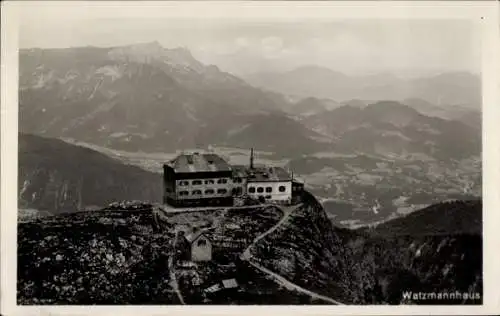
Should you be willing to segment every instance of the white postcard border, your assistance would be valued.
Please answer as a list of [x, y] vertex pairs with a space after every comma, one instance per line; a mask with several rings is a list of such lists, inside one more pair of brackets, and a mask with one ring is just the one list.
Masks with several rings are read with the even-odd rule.
[[[224, 315], [247, 315], [281, 313], [288, 315], [392, 315], [405, 314], [410, 315], [433, 314], [445, 315], [468, 314], [500, 314], [500, 235], [498, 227], [500, 223], [500, 103], [499, 86], [500, 80], [499, 13], [497, 1], [415, 2], [381, 2], [377, 1], [333, 2], [288, 2], [212, 1], [190, 2], [103, 1], [95, 2], [66, 1], [40, 2], [23, 1], [17, 2], [2, 3], [2, 33], [1, 158], [1, 314], [6, 315], [123, 315]], [[484, 304], [480, 306], [256, 306], [77, 306], [16, 306], [16, 299], [17, 169], [17, 112], [18, 62], [17, 49], [18, 22], [22, 19], [34, 19], [41, 14], [60, 19], [85, 18], [86, 13], [105, 18], [163, 17], [167, 18], [198, 17], [217, 19], [267, 19], [287, 21], [299, 21], [303, 19], [327, 20], [343, 18], [348, 19], [400, 18], [405, 19], [475, 19], [482, 25], [483, 43], [482, 79], [483, 85], [483, 186], [484, 260]]]

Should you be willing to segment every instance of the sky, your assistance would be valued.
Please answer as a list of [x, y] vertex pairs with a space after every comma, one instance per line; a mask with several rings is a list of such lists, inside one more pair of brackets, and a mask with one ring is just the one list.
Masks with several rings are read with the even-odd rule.
[[168, 48], [182, 46], [188, 48], [196, 58], [207, 64], [214, 64], [225, 70], [239, 75], [265, 71], [284, 71], [305, 65], [318, 65], [349, 74], [384, 73], [401, 74], [461, 71], [480, 72], [481, 58], [479, 30], [477, 25], [469, 20], [437, 20], [381, 19], [335, 20], [320, 22], [312, 20], [280, 21], [257, 19], [237, 20], [221, 20], [197, 18], [108, 18], [87, 16], [79, 19], [58, 18], [35, 15], [21, 19], [19, 38], [20, 48], [56, 48], [93, 45], [105, 47], [155, 41]]

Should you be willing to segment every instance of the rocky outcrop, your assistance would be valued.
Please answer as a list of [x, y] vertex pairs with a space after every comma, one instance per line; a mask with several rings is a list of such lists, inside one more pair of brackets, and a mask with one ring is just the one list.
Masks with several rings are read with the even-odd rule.
[[[173, 284], [177, 281], [184, 301], [190, 304], [326, 304], [338, 302], [342, 304], [444, 304], [481, 304], [481, 298], [465, 300], [429, 300], [421, 301], [405, 300], [403, 293], [432, 292], [482, 293], [482, 238], [480, 233], [466, 233], [450, 226], [436, 234], [422, 227], [421, 234], [394, 234], [394, 230], [383, 231], [387, 226], [382, 225], [374, 230], [350, 230], [333, 227], [324, 210], [314, 196], [305, 192], [300, 206], [283, 211], [273, 207], [253, 207], [207, 212], [177, 213], [166, 218], [166, 225], [153, 225], [153, 205], [144, 203], [125, 204], [98, 211], [67, 214], [20, 223], [18, 229], [18, 304], [179, 304], [179, 294], [174, 291]], [[174, 256], [175, 230], [179, 225], [206, 230], [213, 242], [222, 241], [211, 262], [183, 265], [173, 272], [167, 261]], [[233, 277], [237, 283], [237, 288], [207, 294], [206, 289]], [[226, 251], [223, 244], [237, 241], [253, 240], [247, 252], [245, 247], [233, 247]], [[398, 228], [402, 225], [421, 225], [435, 218], [431, 216], [425, 221], [398, 222]], [[464, 211], [469, 211], [474, 204], [464, 203]], [[447, 204], [443, 204], [435, 209], [446, 208]]]
[[[301, 287], [345, 304], [444, 304], [481, 304], [482, 282], [482, 266], [481, 203], [477, 201], [459, 201], [439, 204], [416, 212], [407, 218], [390, 221], [375, 229], [355, 231], [333, 227], [326, 217], [325, 212], [313, 196], [306, 193], [304, 206], [296, 210], [284, 225], [255, 245], [251, 252], [254, 260], [266, 268], [294, 283]], [[419, 292], [434, 293], [457, 293], [480, 296], [474, 299], [457, 300], [429, 299], [418, 301], [404, 298], [404, 294]]]
[[359, 281], [359, 290], [363, 293], [365, 302], [375, 304], [481, 304], [481, 297], [472, 300], [442, 299], [429, 299], [418, 301], [405, 298], [404, 293], [467, 293], [482, 294], [482, 237], [475, 235], [450, 235], [448, 236], [401, 236], [389, 238], [358, 237], [351, 239], [347, 245], [353, 254], [353, 273]]
[[284, 224], [273, 233], [269, 235], [258, 243], [251, 249], [252, 259], [268, 269], [280, 275], [301, 287], [345, 304], [360, 303], [362, 299], [355, 290], [350, 268], [352, 259], [350, 252], [342, 245], [342, 240], [333, 227], [321, 205], [311, 193], [305, 192], [303, 200], [304, 204], [294, 212]]
[[122, 210], [118, 211], [105, 210], [92, 212], [82, 212], [46, 218], [34, 222], [19, 224], [18, 229], [18, 288], [17, 296], [18, 304], [64, 304], [173, 304], [177, 302], [169, 284], [169, 273], [167, 261], [172, 248], [171, 242], [173, 236], [166, 234], [153, 234], [151, 223], [152, 219], [151, 212], [147, 210]]

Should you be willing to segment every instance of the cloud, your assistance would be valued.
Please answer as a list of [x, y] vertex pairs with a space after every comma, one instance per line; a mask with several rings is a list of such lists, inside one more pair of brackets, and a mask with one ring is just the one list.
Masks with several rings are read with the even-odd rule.
[[250, 42], [248, 38], [242, 37], [238, 37], [237, 39], [236, 37], [235, 44], [239, 47], [246, 47], [250, 45]]
[[283, 41], [281, 38], [277, 37], [266, 37], [261, 40], [262, 50], [267, 53], [273, 53], [281, 51], [283, 47]]
[[406, 68], [438, 68], [451, 70], [472, 69], [480, 69], [481, 42], [477, 32], [470, 23], [462, 21], [400, 20], [383, 21], [379, 20], [316, 22], [306, 21], [302, 23], [218, 21], [208, 23], [199, 20], [179, 19], [170, 21], [149, 19], [113, 19], [86, 21], [81, 20], [75, 21], [60, 18], [46, 19], [40, 17], [36, 19], [25, 19], [21, 29], [20, 40], [21, 47], [60, 47], [94, 45], [99, 46], [111, 46], [158, 40], [166, 47], [186, 46], [204, 62], [222, 64], [231, 56], [234, 64], [265, 65], [263, 71], [267, 71], [271, 64], [279, 68], [292, 68], [307, 64], [315, 64], [346, 72], [356, 71], [388, 71]]

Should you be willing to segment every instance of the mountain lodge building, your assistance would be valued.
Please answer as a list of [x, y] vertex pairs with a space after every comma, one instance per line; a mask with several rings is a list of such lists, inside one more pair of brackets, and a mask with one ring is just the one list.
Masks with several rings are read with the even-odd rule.
[[216, 154], [208, 153], [206, 154], [194, 153], [192, 154], [181, 154], [173, 160], [164, 165], [164, 202], [174, 206], [224, 205], [229, 206], [233, 205], [232, 186], [232, 179], [233, 173], [230, 165], [223, 159]]
[[244, 196], [249, 196], [262, 201], [284, 204], [291, 204], [294, 196], [303, 189], [303, 183], [296, 180], [283, 167], [255, 166], [253, 150], [252, 148], [249, 166], [239, 165], [231, 165], [221, 157], [213, 153], [202, 153], [182, 154], [164, 165], [164, 203], [175, 207], [210, 206], [233, 206], [235, 197]]

